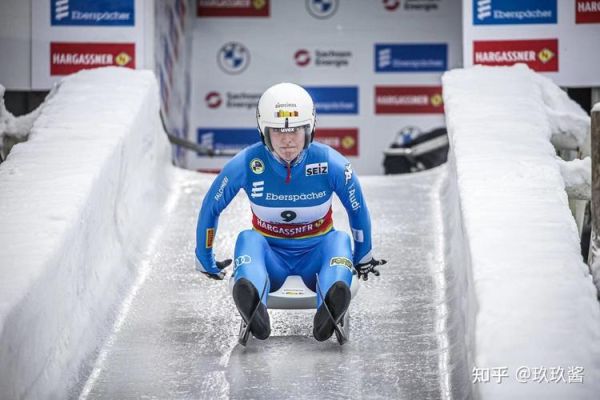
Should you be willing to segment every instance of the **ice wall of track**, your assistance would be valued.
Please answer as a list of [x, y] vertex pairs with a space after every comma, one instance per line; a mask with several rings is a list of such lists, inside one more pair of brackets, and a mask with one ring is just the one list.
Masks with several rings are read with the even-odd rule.
[[477, 397], [484, 399], [596, 399], [600, 390], [600, 308], [590, 273], [580, 254], [579, 239], [575, 223], [569, 209], [565, 186], [552, 142], [576, 146], [582, 144], [589, 128], [589, 117], [548, 79], [519, 66], [498, 68], [480, 67], [450, 71], [443, 76], [444, 101], [452, 152], [450, 164], [456, 179], [467, 257], [474, 296], [468, 308], [473, 311], [471, 324], [473, 365], [476, 369], [474, 388]]
[[0, 168], [0, 397], [8, 399], [29, 398], [66, 398], [68, 389], [86, 373], [87, 363], [112, 325], [118, 305], [134, 280], [149, 232], [160, 214], [170, 187], [170, 147], [160, 124], [157, 85], [151, 72], [116, 68], [82, 71], [64, 80], [53, 97], [45, 104], [33, 126], [29, 141], [16, 146]]

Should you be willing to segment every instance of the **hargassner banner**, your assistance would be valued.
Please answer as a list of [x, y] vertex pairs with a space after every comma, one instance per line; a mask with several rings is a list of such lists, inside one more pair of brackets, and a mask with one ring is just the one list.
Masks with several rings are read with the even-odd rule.
[[111, 66], [130, 68], [144, 68], [144, 40], [143, 32], [144, 0], [32, 0], [32, 89], [49, 89], [52, 84], [66, 75], [84, 69]]
[[597, 66], [600, 62], [600, 53], [597, 49], [600, 36], [600, 2], [592, 0], [463, 0], [463, 54], [465, 67], [476, 64], [487, 65], [512, 65], [518, 63], [524, 63], [534, 70], [545, 74], [561, 86], [572, 87], [600, 86], [600, 77]]
[[[383, 151], [388, 148], [403, 128], [413, 127], [424, 132], [445, 125], [441, 95], [441, 73], [462, 65], [461, 14], [460, 2], [448, 0], [199, 0], [197, 4], [192, 67], [193, 74], [192, 123], [188, 138], [213, 149], [231, 150], [238, 149], [260, 140], [256, 130], [256, 105], [263, 91], [277, 82], [293, 82], [305, 86], [315, 101], [317, 116], [315, 140], [327, 143], [349, 158], [355, 169], [361, 173], [379, 174], [383, 172]], [[212, 170], [221, 168], [230, 157], [203, 157], [189, 152], [188, 167], [195, 169]]]

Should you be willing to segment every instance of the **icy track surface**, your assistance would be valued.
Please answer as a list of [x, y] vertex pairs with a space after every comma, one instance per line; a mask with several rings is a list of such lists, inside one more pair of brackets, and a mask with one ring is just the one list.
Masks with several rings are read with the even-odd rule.
[[[237, 344], [240, 319], [227, 289], [227, 283], [207, 279], [193, 270], [194, 237], [197, 215], [202, 198], [214, 176], [179, 172], [180, 196], [149, 260], [145, 281], [140, 284], [116, 332], [108, 342], [82, 392], [81, 398], [98, 399], [167, 398], [187, 399], [368, 398], [411, 399], [469, 398], [471, 388], [462, 321], [452, 285], [456, 277], [445, 257], [444, 244], [452, 241], [444, 237], [440, 196], [445, 186], [448, 172], [443, 168], [409, 176], [385, 177], [366, 177], [361, 180], [373, 219], [375, 256], [389, 260], [379, 278], [372, 278], [362, 286], [351, 306], [351, 340], [341, 348], [334, 339], [319, 344], [312, 336], [313, 310], [293, 311], [271, 310], [272, 336], [265, 341], [250, 339], [247, 349]], [[233, 252], [237, 232], [250, 227], [250, 213], [246, 196], [241, 193], [221, 216], [216, 245], [216, 257], [221, 260]], [[348, 230], [346, 214], [338, 201], [333, 207], [337, 229]]]

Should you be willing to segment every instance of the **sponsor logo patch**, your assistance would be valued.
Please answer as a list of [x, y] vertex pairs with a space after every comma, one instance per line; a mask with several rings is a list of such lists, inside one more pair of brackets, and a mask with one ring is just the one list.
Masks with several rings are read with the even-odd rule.
[[577, 24], [588, 23], [600, 23], [600, 0], [576, 0], [575, 9], [576, 14], [575, 15]]
[[208, 248], [212, 248], [214, 240], [215, 232], [214, 228], [209, 228], [207, 229], [206, 230], [206, 238], [205, 247]]
[[524, 63], [534, 70], [540, 72], [555, 72], [559, 70], [558, 47], [558, 39], [543, 39], [539, 40], [522, 40], [500, 41], [473, 41], [473, 63], [476, 64], [497, 66], [504, 65], [512, 65], [518, 63]]
[[351, 271], [352, 271], [353, 265], [352, 261], [349, 259], [345, 257], [334, 257], [330, 259], [330, 266], [342, 266], [347, 268]]
[[444, 0], [382, 0], [382, 3], [385, 9], [390, 12], [393, 12], [399, 9], [402, 4], [404, 4], [403, 9], [407, 11], [423, 11], [427, 12], [439, 9], [439, 5]]
[[197, 5], [197, 16], [201, 18], [204, 17], [269, 17], [270, 13], [270, 0], [198, 0]]
[[338, 0], [306, 0], [306, 7], [309, 14], [318, 19], [327, 19], [331, 17], [336, 13], [338, 5]]
[[50, 45], [50, 76], [56, 76], [67, 75], [81, 70], [86, 69], [108, 66], [119, 66], [135, 69], [135, 43], [76, 43], [52, 42]]
[[207, 107], [213, 109], [218, 108], [220, 107], [222, 103], [222, 99], [220, 93], [213, 91], [211, 92], [210, 92], [205, 96], [205, 100]]
[[441, 72], [447, 70], [447, 61], [448, 45], [444, 43], [436, 44], [375, 44], [375, 72], [379, 73], [396, 72]]
[[256, 181], [252, 183], [251, 196], [253, 198], [263, 197], [264, 187], [264, 181]]
[[555, 24], [557, 21], [557, 0], [473, 0], [473, 25], [480, 25], [538, 24]]
[[344, 169], [345, 181], [346, 186], [348, 183], [352, 178], [353, 172], [352, 167], [350, 163], [347, 163]]
[[442, 86], [418, 86], [386, 87], [377, 86], [375, 89], [375, 114], [430, 113], [444, 113], [443, 107]]
[[250, 163], [250, 167], [253, 173], [258, 174], [262, 174], [264, 171], [264, 163], [261, 159], [257, 158], [254, 158]]
[[364, 232], [363, 230], [351, 228], [352, 234], [354, 241], [361, 243], [364, 242]]
[[297, 111], [290, 111], [280, 110], [276, 112], [275, 115], [278, 118], [282, 118], [297, 117], [299, 116], [299, 112]]
[[357, 200], [356, 195], [356, 190], [355, 183], [352, 183], [348, 188], [349, 199], [351, 204], [352, 210], [356, 211], [357, 210], [359, 209], [361, 205], [360, 204]]
[[328, 162], [323, 162], [319, 163], [307, 164], [305, 167], [305, 175], [307, 176], [311, 176], [327, 174], [328, 172]]
[[401, 5], [401, 1], [399, 0], [382, 0], [382, 3], [384, 7], [387, 11], [393, 11], [397, 10], [400, 6]]
[[217, 55], [218, 66], [226, 73], [234, 75], [242, 73], [248, 66], [250, 62], [250, 53], [246, 47], [242, 44], [237, 42], [229, 42], [222, 46]]
[[242, 265], [251, 263], [252, 261], [251, 257], [248, 255], [240, 255], [242, 256], [238, 256], [235, 260], [235, 267], [236, 269], [240, 267]]
[[319, 199], [324, 197], [327, 195], [327, 191], [322, 191], [318, 192], [314, 192], [297, 194], [286, 194], [266, 193], [266, 200], [273, 201], [290, 201], [292, 202], [303, 201]]
[[317, 115], [318, 114], [358, 114], [358, 86], [352, 86], [348, 87], [304, 87], [311, 96], [314, 102]]
[[51, 0], [51, 26], [134, 26], [135, 21], [134, 0], [108, 0], [100, 1], [78, 0]]
[[317, 128], [315, 132], [315, 141], [328, 145], [342, 154], [346, 156], [358, 156], [358, 128]]
[[205, 97], [205, 102], [208, 108], [212, 109], [216, 109], [222, 106], [226, 107], [229, 110], [233, 110], [237, 111], [241, 109], [250, 110], [255, 110], [262, 93], [240, 92], [225, 92], [224, 97], [219, 91], [214, 90], [207, 93]]
[[347, 50], [326, 50], [316, 49], [312, 52], [305, 49], [301, 49], [295, 52], [294, 57], [297, 66], [304, 67], [311, 65], [321, 68], [324, 67], [329, 67], [340, 68], [349, 66], [352, 56], [352, 52]]
[[214, 197], [215, 200], [218, 201], [221, 199], [224, 193], [224, 190], [227, 185], [229, 181], [227, 177], [225, 176], [222, 181], [221, 184]]

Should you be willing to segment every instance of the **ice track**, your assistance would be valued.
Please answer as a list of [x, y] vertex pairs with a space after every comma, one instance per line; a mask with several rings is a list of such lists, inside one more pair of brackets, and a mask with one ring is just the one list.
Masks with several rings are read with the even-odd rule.
[[[384, 177], [363, 177], [361, 181], [373, 220], [374, 254], [389, 261], [379, 278], [370, 278], [351, 305], [351, 341], [341, 348], [333, 339], [321, 344], [312, 338], [312, 311], [271, 311], [272, 335], [265, 341], [250, 339], [247, 349], [236, 344], [240, 318], [229, 295], [226, 283], [206, 279], [193, 269], [195, 227], [199, 206], [213, 176], [179, 172], [181, 192], [174, 210], [157, 239], [154, 253], [148, 256], [147, 274], [124, 312], [122, 322], [104, 347], [91, 376], [76, 392], [89, 399], [134, 399], [144, 398], [177, 399], [283, 399], [377, 398], [394, 399], [460, 399], [472, 397], [459, 288], [462, 267], [448, 257], [453, 231], [444, 227], [441, 198], [447, 190], [447, 170], [442, 168], [406, 176]], [[238, 230], [250, 227], [249, 207], [244, 194], [239, 194], [221, 217], [216, 244], [217, 259], [231, 258]], [[340, 203], [334, 202], [336, 229], [348, 230], [346, 215]]]

